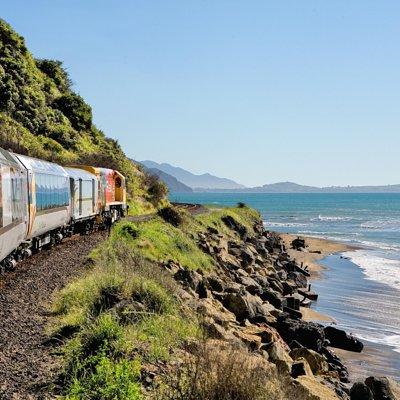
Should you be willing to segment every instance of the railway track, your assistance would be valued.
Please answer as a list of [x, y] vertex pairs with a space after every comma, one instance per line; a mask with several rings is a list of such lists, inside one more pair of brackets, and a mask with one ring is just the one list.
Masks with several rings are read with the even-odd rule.
[[48, 312], [54, 293], [85, 271], [84, 264], [90, 251], [106, 238], [106, 232], [96, 232], [87, 236], [75, 236], [66, 240], [54, 249], [43, 251], [20, 263], [16, 270], [2, 276], [0, 283], [0, 400], [14, 400], [47, 399], [48, 387], [59, 367], [59, 359], [52, 347], [46, 345], [46, 327], [49, 323], [51, 317]]
[[[55, 374], [59, 371], [60, 363], [59, 358], [52, 347], [47, 345], [46, 327], [50, 322], [49, 308], [54, 294], [85, 271], [84, 264], [90, 251], [108, 236], [106, 231], [97, 231], [89, 235], [83, 236], [76, 235], [68, 239], [64, 239], [62, 243], [51, 249], [42, 251], [19, 263], [16, 269], [0, 276], [0, 400], [13, 400], [48, 399], [49, 386], [54, 380]], [[183, 203], [174, 203], [173, 205], [195, 215], [206, 212], [206, 208], [200, 205]], [[156, 213], [144, 215], [126, 217], [130, 221], [138, 223], [148, 221], [155, 217]]]

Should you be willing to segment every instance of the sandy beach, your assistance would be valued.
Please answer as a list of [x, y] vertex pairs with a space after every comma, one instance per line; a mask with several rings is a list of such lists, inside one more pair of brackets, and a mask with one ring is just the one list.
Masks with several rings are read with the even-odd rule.
[[[338, 349], [333, 349], [338, 356], [344, 361], [349, 370], [351, 381], [356, 381], [361, 379], [365, 379], [366, 372], [379, 376], [382, 375], [382, 368], [390, 372], [392, 367], [389, 359], [394, 356], [385, 346], [381, 346], [375, 343], [364, 342], [365, 346], [362, 353], [356, 353]], [[291, 241], [300, 236], [288, 234], [280, 234], [284, 240], [288, 254], [298, 262], [302, 262], [309, 267], [312, 279], [311, 283], [320, 277], [320, 272], [327, 268], [319, 263], [320, 261], [329, 255], [358, 249], [358, 247], [350, 246], [339, 242], [311, 237], [301, 236], [300, 237], [306, 240], [307, 250], [306, 252], [295, 250], [291, 248]], [[323, 314], [311, 308], [306, 308], [302, 307], [301, 311], [305, 320], [326, 323], [336, 323], [335, 319], [328, 315]], [[320, 251], [320, 253], [313, 253], [313, 251]], [[325, 293], [318, 293], [321, 297]], [[393, 375], [397, 371], [392, 371]]]
[[[319, 272], [325, 268], [318, 262], [330, 254], [340, 253], [357, 249], [357, 247], [352, 246], [331, 240], [288, 234], [280, 234], [285, 243], [288, 254], [298, 262], [308, 266], [312, 278], [318, 277]], [[304, 252], [295, 250], [291, 248], [291, 242], [298, 237], [306, 239], [306, 245], [308, 246]], [[314, 253], [319, 252], [321, 253]]]

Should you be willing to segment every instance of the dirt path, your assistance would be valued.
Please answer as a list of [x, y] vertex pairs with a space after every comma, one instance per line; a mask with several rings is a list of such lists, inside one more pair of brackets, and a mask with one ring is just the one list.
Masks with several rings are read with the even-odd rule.
[[46, 385], [58, 370], [58, 358], [51, 346], [46, 346], [46, 326], [49, 321], [48, 306], [55, 291], [59, 290], [72, 279], [84, 271], [83, 264], [88, 253], [105, 237], [104, 233], [98, 232], [88, 236], [77, 236], [67, 240], [63, 243], [49, 251], [44, 251], [19, 264], [16, 271], [0, 277], [0, 400], [33, 399], [45, 399]]

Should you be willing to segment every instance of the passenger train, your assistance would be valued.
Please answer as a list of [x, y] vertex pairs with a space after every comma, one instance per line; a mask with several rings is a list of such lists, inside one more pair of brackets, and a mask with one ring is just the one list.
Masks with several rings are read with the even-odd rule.
[[127, 209], [126, 194], [126, 182], [124, 176], [117, 171], [110, 169], [76, 165], [68, 167], [63, 167], [54, 163], [16, 154], [0, 148], [0, 272], [14, 268], [17, 262], [38, 251], [45, 246], [49, 246], [59, 243], [64, 238], [77, 233], [86, 234], [98, 227], [106, 227], [125, 215]]

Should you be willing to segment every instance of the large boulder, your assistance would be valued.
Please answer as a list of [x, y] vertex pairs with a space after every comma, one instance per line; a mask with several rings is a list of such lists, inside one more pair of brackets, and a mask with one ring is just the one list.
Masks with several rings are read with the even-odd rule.
[[269, 360], [275, 364], [281, 373], [290, 374], [292, 366], [293, 361], [288, 352], [285, 346], [278, 342], [274, 342], [268, 347], [267, 351], [269, 356]]
[[288, 279], [293, 281], [298, 288], [305, 288], [308, 286], [308, 282], [306, 277], [304, 274], [297, 272], [291, 272], [289, 273], [288, 274]]
[[393, 392], [391, 387], [391, 383], [388, 378], [384, 377], [368, 377], [365, 381], [365, 383], [370, 389], [372, 391], [374, 400], [399, 400], [395, 396]]
[[302, 359], [306, 359], [314, 375], [323, 374], [327, 372], [329, 368], [326, 360], [324, 356], [314, 351], [304, 347], [299, 347], [291, 350], [290, 355], [294, 360]]
[[330, 371], [334, 371], [338, 374], [340, 381], [345, 383], [349, 382], [349, 374], [347, 368], [342, 362], [338, 356], [330, 349], [323, 347], [320, 352], [327, 360], [329, 368]]
[[291, 373], [292, 378], [296, 378], [300, 376], [313, 376], [313, 374], [307, 360], [301, 358], [297, 360], [292, 364]]
[[325, 338], [324, 331], [322, 325], [312, 322], [308, 322], [301, 320], [292, 319], [286, 314], [281, 314], [277, 320], [277, 330], [284, 340], [289, 344], [295, 341], [299, 343], [303, 346], [316, 351], [320, 352], [324, 344]]
[[328, 326], [324, 328], [325, 338], [330, 341], [330, 346], [333, 347], [355, 352], [361, 352], [363, 348], [363, 343], [359, 340], [353, 336], [348, 334], [343, 330], [341, 330], [332, 326]]
[[372, 391], [370, 389], [365, 383], [361, 382], [355, 382], [350, 390], [350, 400], [374, 400]]
[[188, 270], [184, 269], [180, 269], [182, 270], [177, 271], [174, 276], [175, 280], [179, 281], [184, 287], [196, 290], [199, 284], [202, 280], [203, 279], [201, 275], [195, 271]]
[[238, 321], [244, 321], [245, 319], [254, 320], [258, 320], [262, 321], [264, 319], [270, 320], [271, 316], [270, 311], [273, 311], [274, 308], [263, 303], [260, 298], [254, 296], [249, 293], [229, 293], [224, 296], [223, 303], [226, 308], [233, 313], [234, 313]]

